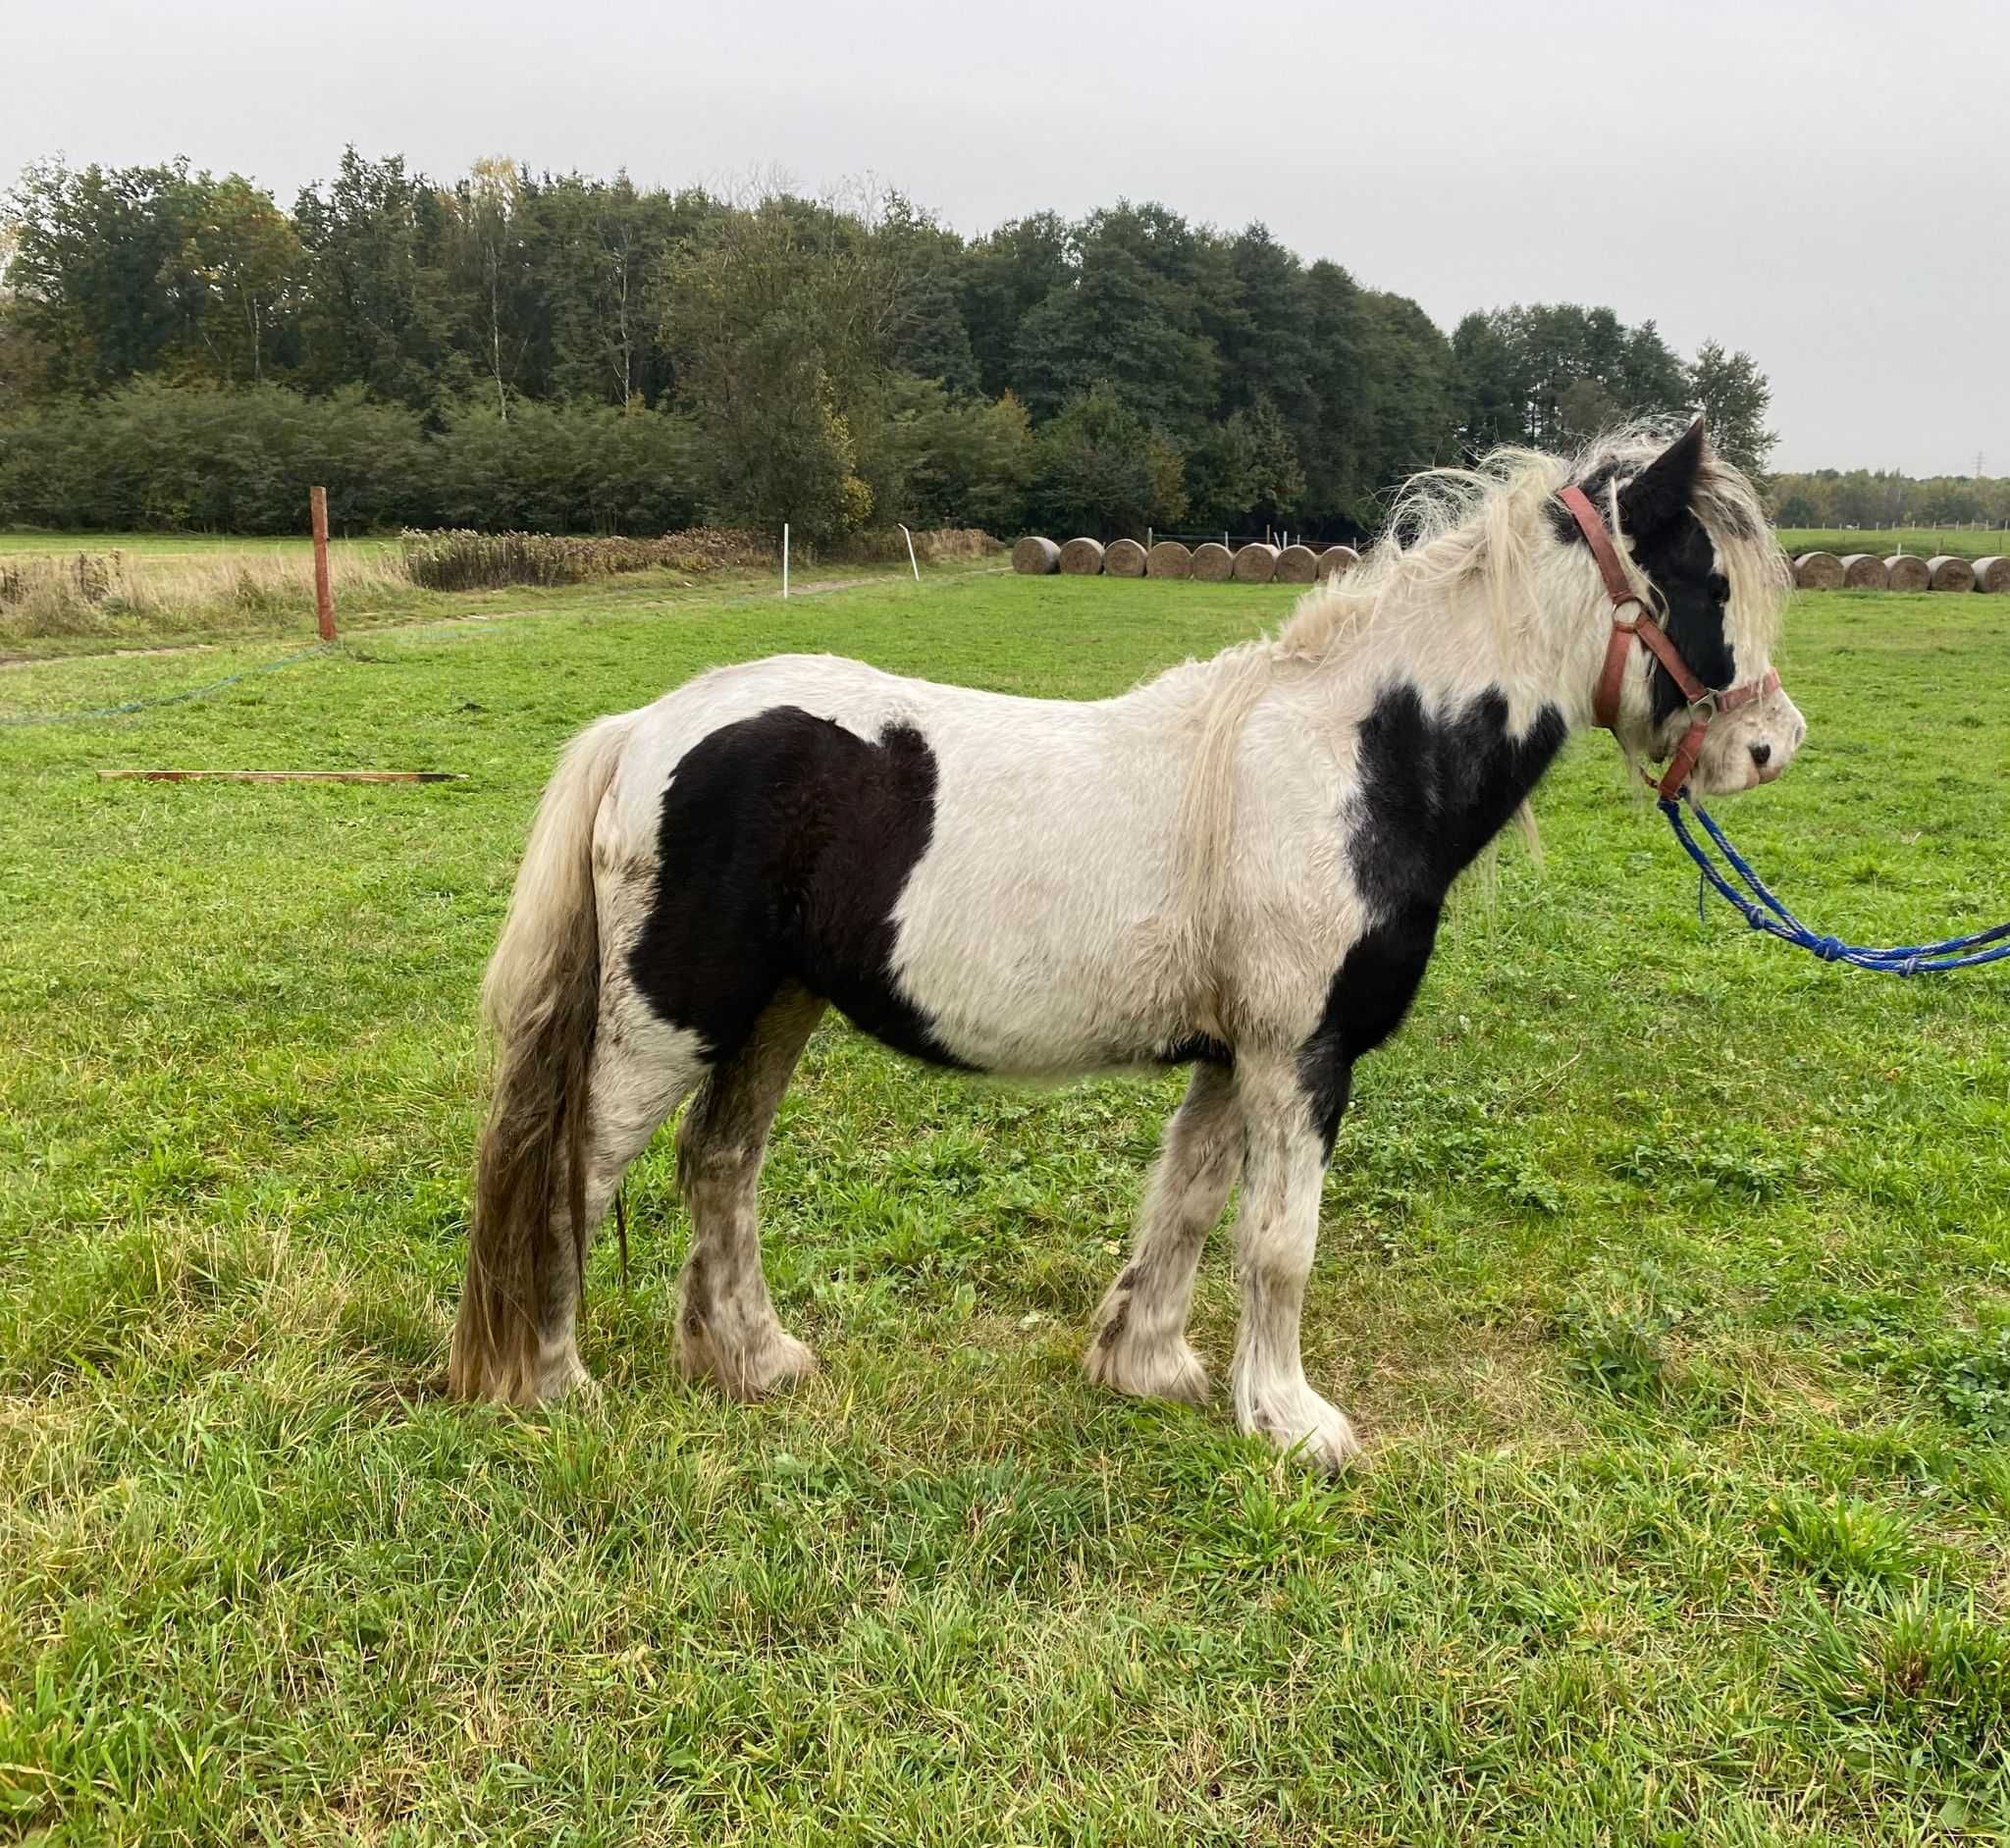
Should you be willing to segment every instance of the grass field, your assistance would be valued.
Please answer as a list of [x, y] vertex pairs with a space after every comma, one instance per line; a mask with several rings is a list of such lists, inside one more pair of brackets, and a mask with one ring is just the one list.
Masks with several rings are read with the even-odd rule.
[[2002, 530], [1861, 529], [1780, 529], [1778, 535], [1782, 548], [1795, 554], [1812, 550], [1829, 551], [1840, 556], [1864, 552], [1887, 558], [1902, 548], [1906, 553], [1923, 556], [1949, 554], [1974, 558], [2010, 553], [2010, 533]]
[[[0, 666], [27, 660], [280, 638], [310, 642], [316, 632], [311, 544], [306, 539], [0, 532]], [[516, 584], [497, 590], [435, 592], [411, 581], [395, 539], [332, 541], [331, 569], [338, 634], [423, 622], [531, 613], [553, 606], [577, 607], [578, 592]], [[654, 568], [598, 580], [595, 603], [679, 608], [769, 594], [778, 584], [778, 565], [721, 564], [701, 569]], [[799, 554], [791, 581], [799, 588], [896, 574], [897, 566], [805, 562]], [[945, 556], [926, 563], [926, 577], [939, 582], [996, 565], [984, 556]]]
[[[570, 730], [714, 662], [806, 646], [1023, 693], [1097, 696], [1281, 615], [1284, 590], [976, 577], [725, 607], [576, 597], [536, 618], [372, 638], [128, 720], [0, 729], [0, 1833], [57, 1842], [1102, 1843], [1944, 1841], [2010, 1828], [2010, 989], [1996, 973], [1907, 983], [1821, 966], [1696, 910], [1694, 880], [1598, 736], [1575, 744], [1538, 798], [1548, 866], [1506, 846], [1494, 889], [1468, 882], [1410, 1025], [1362, 1070], [1330, 1180], [1306, 1323], [1308, 1372], [1365, 1427], [1373, 1459], [1342, 1482], [1312, 1481], [1207, 1412], [1120, 1401], [1084, 1384], [1076, 1360], [1178, 1081], [1136, 1079], [1027, 1092], [914, 1070], [836, 1027], [820, 1031], [784, 1109], [764, 1191], [771, 1283], [826, 1370], [794, 1398], [745, 1409], [676, 1382], [669, 1346], [682, 1227], [665, 1135], [629, 1183], [633, 1278], [596, 1253], [585, 1355], [608, 1390], [581, 1409], [525, 1419], [453, 1408], [435, 1396], [461, 1253], [480, 1068], [473, 1001], [536, 794]], [[1721, 815], [1811, 921], [1879, 942], [2010, 917], [2003, 771], [2010, 750], [2010, 599], [1800, 598], [1782, 664], [1812, 735], [1788, 778]], [[277, 657], [279, 645], [187, 657], [41, 663], [0, 678], [6, 711], [80, 709], [192, 685]], [[97, 766], [439, 766], [468, 780], [426, 788], [99, 783]], [[1202, 1271], [1195, 1339], [1220, 1371], [1232, 1345], [1233, 1292], [1220, 1238]]]

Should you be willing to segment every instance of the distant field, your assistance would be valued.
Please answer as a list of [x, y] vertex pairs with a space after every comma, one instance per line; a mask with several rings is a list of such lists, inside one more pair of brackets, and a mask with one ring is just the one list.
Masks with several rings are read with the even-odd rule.
[[[19, 554], [100, 554], [119, 551], [158, 560], [179, 559], [213, 561], [239, 557], [260, 558], [311, 558], [311, 541], [305, 537], [251, 537], [237, 535], [134, 533], [55, 533], [43, 531], [0, 530], [0, 555]], [[332, 539], [331, 554], [369, 556], [397, 552], [396, 538]]]
[[1832, 552], [1838, 555], [1863, 553], [1886, 557], [1899, 551], [1925, 556], [1940, 554], [1974, 557], [2010, 554], [2010, 532], [2000, 530], [1863, 529], [1780, 529], [1777, 534], [1783, 548], [1793, 554], [1814, 550]]
[[[1695, 877], [1597, 735], [1575, 743], [1537, 797], [1548, 864], [1508, 845], [1495, 883], [1461, 887], [1413, 1020], [1361, 1073], [1330, 1179], [1304, 1327], [1311, 1377], [1360, 1416], [1374, 1458], [1341, 1483], [1314, 1481], [1206, 1411], [1125, 1401], [1085, 1385], [1077, 1363], [1179, 1080], [1134, 1077], [1036, 1090], [918, 1070], [834, 1023], [819, 1032], [781, 1115], [762, 1198], [776, 1299], [826, 1368], [792, 1398], [745, 1408], [679, 1384], [670, 1348], [684, 1230], [665, 1135], [629, 1181], [630, 1280], [608, 1240], [594, 1253], [584, 1352], [606, 1393], [551, 1416], [509, 1417], [444, 1404], [435, 1393], [460, 1269], [479, 1089], [474, 999], [536, 798], [567, 734], [713, 663], [806, 648], [1019, 693], [1098, 698], [1282, 616], [1290, 589], [973, 576], [791, 602], [570, 593], [525, 619], [367, 636], [191, 703], [0, 737], [0, 1839], [94, 1842], [918, 1844], [918, 1848], [1307, 1848], [1326, 1842], [1830, 1844], [2000, 1839], [2010, 1802], [2010, 984], [1998, 972], [1903, 982], [1818, 964], [1695, 910]], [[1883, 942], [2010, 917], [2002, 802], [2010, 699], [1999, 601], [1800, 596], [1781, 663], [1812, 733], [1785, 780], [1719, 813], [1810, 922]], [[196, 685], [289, 652], [272, 641], [200, 658], [47, 661], [0, 674], [0, 709], [68, 712]], [[100, 783], [100, 766], [446, 767], [468, 780], [422, 788]], [[1198, 1288], [1196, 1341], [1220, 1368], [1234, 1342], [1234, 1282], [1217, 1236]]]

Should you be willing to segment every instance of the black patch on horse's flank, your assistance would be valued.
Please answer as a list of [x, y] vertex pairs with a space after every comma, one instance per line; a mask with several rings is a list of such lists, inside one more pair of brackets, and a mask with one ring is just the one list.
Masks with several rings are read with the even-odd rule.
[[931, 1021], [900, 992], [893, 978], [894, 906], [931, 838], [937, 774], [933, 752], [915, 727], [890, 723], [873, 743], [795, 706], [782, 706], [719, 727], [678, 761], [661, 804], [657, 891], [629, 959], [631, 977], [654, 1010], [671, 1025], [697, 1031], [713, 1061], [729, 1060], [747, 1042], [761, 1014], [784, 982], [792, 979], [835, 1004], [858, 1026], [901, 1052], [946, 1065], [962, 1064], [939, 1042]]
[[1546, 706], [1522, 737], [1509, 734], [1506, 697], [1492, 687], [1447, 716], [1430, 715], [1415, 686], [1405, 684], [1384, 691], [1360, 730], [1359, 788], [1342, 820], [1350, 830], [1349, 859], [1372, 921], [1333, 978], [1320, 1022], [1298, 1052], [1299, 1077], [1328, 1156], [1349, 1096], [1352, 1062], [1400, 1027], [1421, 980], [1450, 885], [1509, 818], [1553, 761], [1567, 734], [1561, 712]]

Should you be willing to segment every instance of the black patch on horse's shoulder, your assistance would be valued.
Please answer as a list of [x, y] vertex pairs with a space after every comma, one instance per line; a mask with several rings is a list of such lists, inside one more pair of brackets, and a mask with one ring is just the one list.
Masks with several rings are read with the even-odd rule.
[[1446, 894], [1455, 879], [1508, 820], [1553, 761], [1567, 732], [1561, 712], [1547, 706], [1519, 737], [1509, 731], [1507, 700], [1491, 687], [1449, 714], [1430, 714], [1414, 685], [1402, 684], [1386, 689], [1359, 729], [1358, 788], [1343, 815], [1354, 878], [1370, 914], [1370, 926], [1351, 947], [1331, 983], [1322, 1017], [1298, 1053], [1299, 1076], [1328, 1156], [1349, 1095], [1352, 1062], [1392, 1034], [1408, 1011], [1430, 957]]
[[1565, 720], [1556, 707], [1545, 707], [1519, 738], [1510, 733], [1506, 696], [1491, 686], [1449, 713], [1430, 714], [1416, 686], [1405, 683], [1386, 688], [1360, 726], [1357, 765], [1359, 785], [1343, 818], [1349, 831], [1349, 852], [1357, 883], [1377, 920], [1417, 902], [1439, 905], [1453, 881], [1510, 818], [1551, 763], [1566, 736]]
[[654, 1010], [670, 1024], [697, 1031], [714, 1062], [733, 1057], [783, 981], [794, 980], [833, 1002], [858, 1026], [902, 1052], [946, 1065], [962, 1064], [940, 1043], [931, 1021], [900, 991], [893, 977], [894, 907], [931, 838], [937, 776], [934, 753], [913, 725], [888, 723], [874, 743], [798, 707], [781, 706], [720, 727], [694, 745], [677, 764], [661, 801], [656, 893], [628, 961], [631, 977]]

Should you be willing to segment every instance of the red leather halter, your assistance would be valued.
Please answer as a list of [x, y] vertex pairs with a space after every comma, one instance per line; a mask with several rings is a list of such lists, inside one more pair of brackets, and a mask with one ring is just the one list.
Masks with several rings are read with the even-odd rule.
[[1589, 545], [1613, 607], [1613, 625], [1594, 701], [1594, 717], [1599, 726], [1616, 732], [1619, 699], [1631, 643], [1636, 640], [1660, 660], [1688, 704], [1691, 719], [1661, 779], [1644, 772], [1663, 799], [1673, 799], [1695, 769], [1709, 725], [1716, 717], [1772, 694], [1781, 686], [1777, 672], [1770, 667], [1764, 678], [1718, 691], [1704, 687], [1632, 587], [1602, 516], [1583, 491], [1574, 485], [1560, 490], [1557, 498], [1573, 517]]

